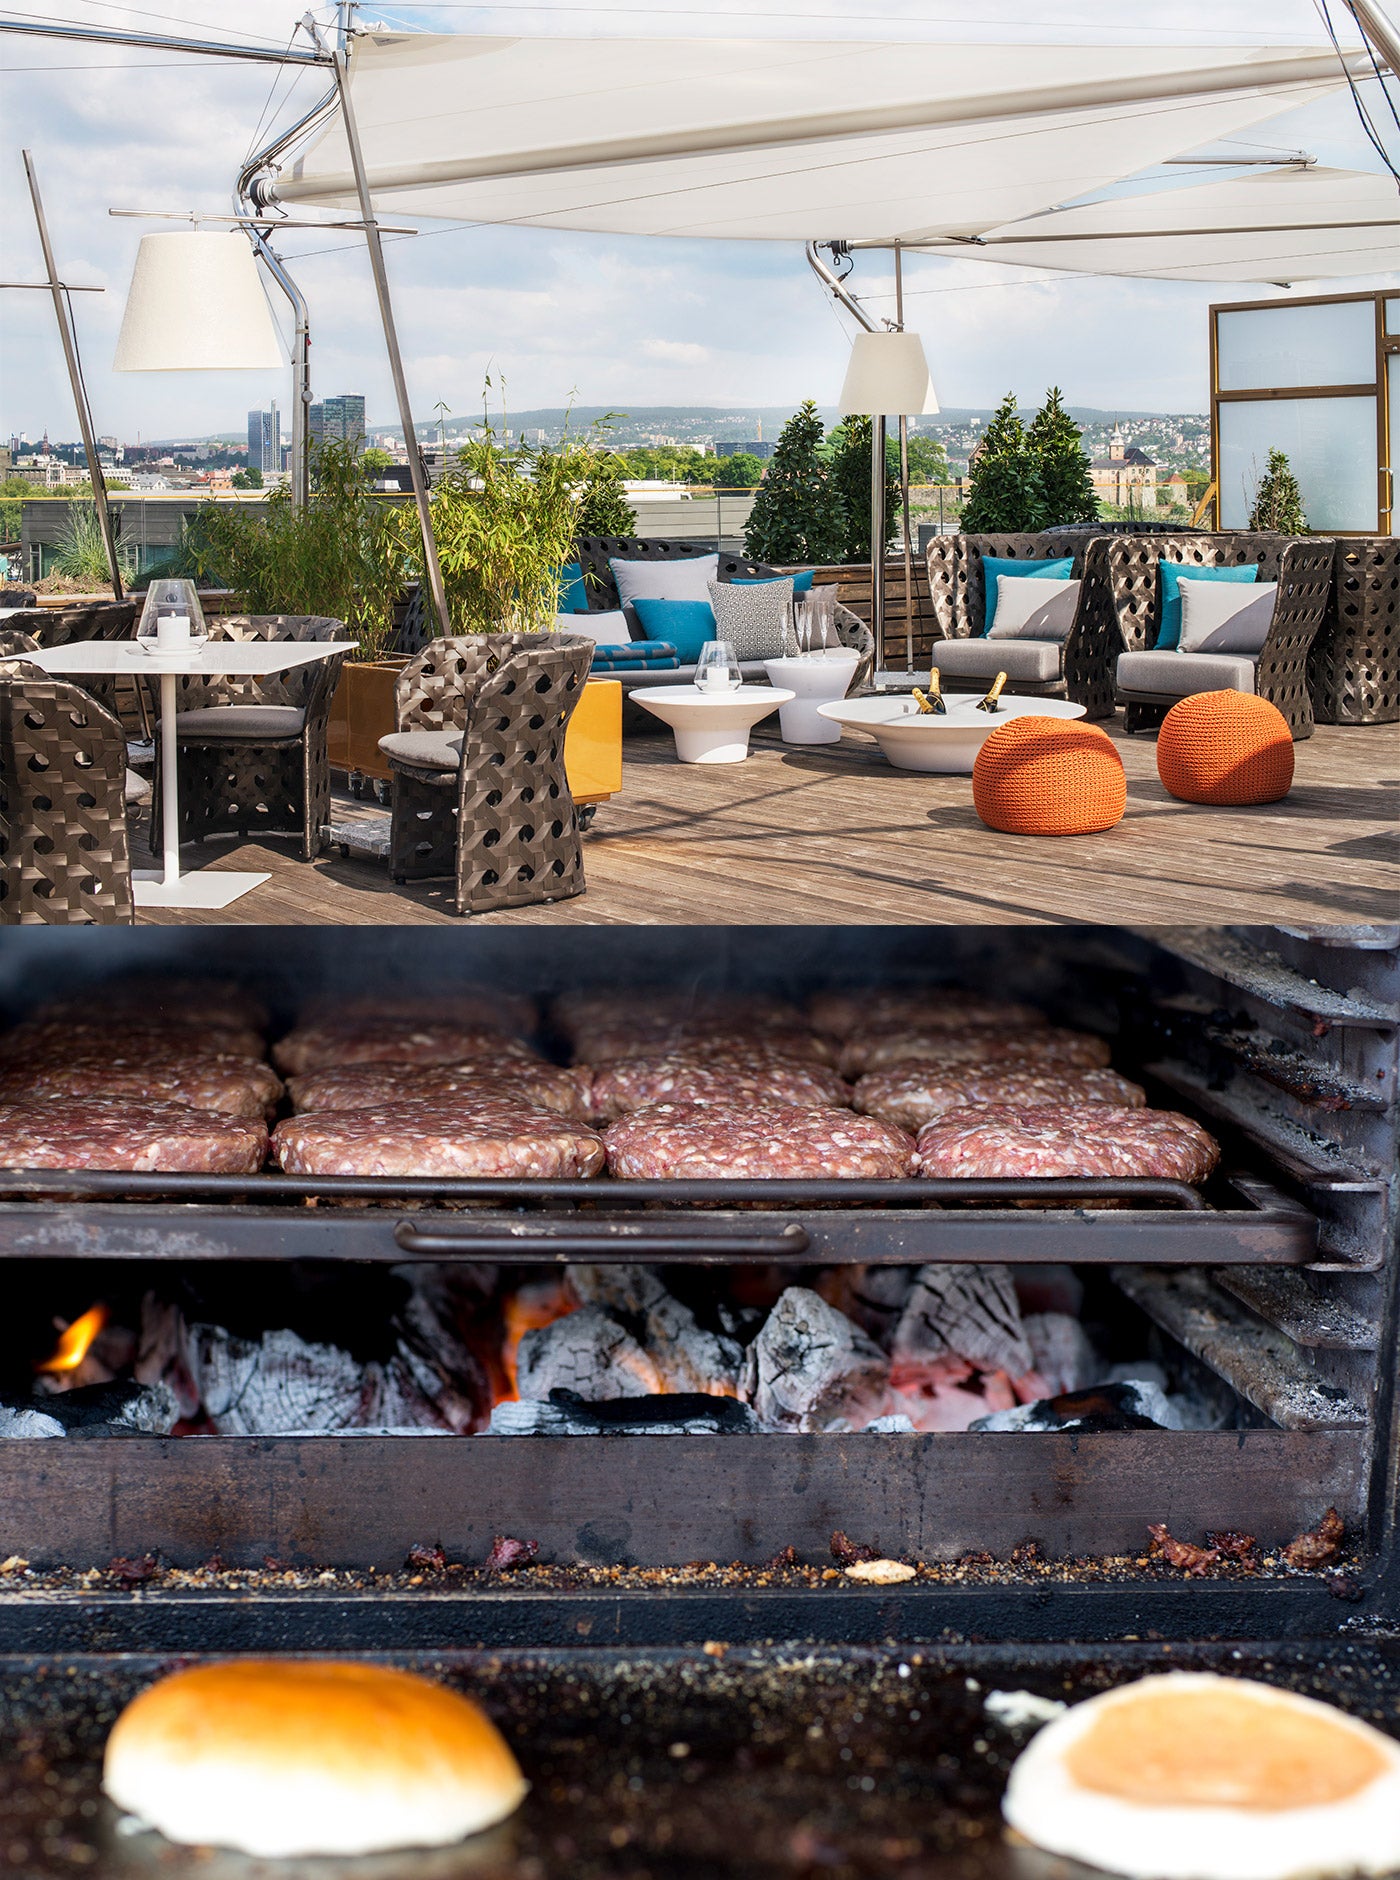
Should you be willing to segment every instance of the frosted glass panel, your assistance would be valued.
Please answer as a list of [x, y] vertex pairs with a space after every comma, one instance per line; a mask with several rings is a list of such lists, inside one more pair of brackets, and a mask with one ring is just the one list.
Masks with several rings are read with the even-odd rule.
[[[1400, 535], [1400, 506], [1396, 500], [1398, 494], [1396, 480], [1400, 472], [1400, 353], [1387, 355], [1389, 386], [1389, 449], [1390, 495], [1392, 507], [1391, 524], [1391, 535]], [[1400, 302], [1390, 303], [1400, 309]]]
[[1333, 305], [1276, 307], [1222, 313], [1217, 316], [1219, 389], [1244, 390], [1373, 383], [1376, 375], [1374, 304], [1370, 299]]
[[1400, 298], [1385, 301], [1385, 330], [1387, 334], [1395, 334], [1400, 333]]
[[1374, 397], [1226, 402], [1219, 406], [1221, 519], [1223, 529], [1244, 529], [1270, 449], [1284, 450], [1299, 484], [1308, 525], [1312, 531], [1374, 532], [1377, 527], [1377, 415]]

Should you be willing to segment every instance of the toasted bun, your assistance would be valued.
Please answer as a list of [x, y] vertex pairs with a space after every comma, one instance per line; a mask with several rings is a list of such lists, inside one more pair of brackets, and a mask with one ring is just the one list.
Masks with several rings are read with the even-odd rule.
[[103, 1786], [114, 1803], [180, 1844], [213, 1844], [268, 1858], [324, 1854], [354, 1855], [404, 1847], [445, 1845], [502, 1820], [518, 1806], [527, 1787], [513, 1755], [491, 1721], [470, 1701], [437, 1684], [397, 1670], [349, 1662], [240, 1660], [201, 1666], [164, 1678], [136, 1697], [119, 1718], [107, 1742]]
[[1040, 1731], [1017, 1760], [1003, 1801], [1006, 1819], [1023, 1837], [1052, 1852], [1112, 1872], [1154, 1880], [1300, 1880], [1304, 1876], [1383, 1874], [1400, 1867], [1400, 1744], [1327, 1704], [1261, 1684], [1201, 1672], [1149, 1677], [1076, 1706]]

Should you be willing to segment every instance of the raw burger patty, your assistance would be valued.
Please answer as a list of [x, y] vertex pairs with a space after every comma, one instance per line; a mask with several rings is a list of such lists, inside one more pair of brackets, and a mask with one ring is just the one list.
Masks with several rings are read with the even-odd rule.
[[594, 1065], [679, 1051], [694, 1057], [740, 1065], [763, 1063], [777, 1057], [829, 1064], [835, 1055], [830, 1043], [804, 1026], [714, 1025], [702, 1021], [675, 1024], [650, 1032], [635, 1023], [589, 1031], [575, 1047], [575, 1055]]
[[0, 1035], [0, 1064], [51, 1065], [84, 1062], [95, 1055], [112, 1062], [174, 1065], [194, 1056], [203, 1058], [216, 1056], [258, 1060], [265, 1056], [264, 1040], [256, 1031], [240, 1026], [169, 1023], [155, 1017], [148, 1023], [120, 1015], [110, 1024], [97, 1015], [86, 1019], [46, 1018], [28, 1020]]
[[273, 1060], [283, 1073], [298, 1075], [330, 1066], [375, 1063], [432, 1065], [457, 1063], [486, 1054], [534, 1061], [538, 1055], [527, 1044], [487, 1027], [434, 1019], [416, 1023], [405, 1020], [349, 1017], [296, 1027], [273, 1047]]
[[592, 1108], [595, 1119], [604, 1122], [656, 1103], [724, 1104], [735, 1109], [753, 1103], [777, 1102], [803, 1108], [840, 1107], [850, 1104], [850, 1087], [827, 1066], [811, 1060], [773, 1055], [769, 1060], [740, 1064], [681, 1050], [622, 1059], [593, 1073]]
[[900, 1026], [943, 1031], [983, 1025], [1001, 1029], [1037, 1027], [1046, 1023], [1043, 1013], [1024, 1003], [1001, 999], [955, 987], [934, 987], [922, 992], [871, 989], [815, 993], [808, 1005], [808, 1019], [818, 1031], [843, 1039], [855, 1034]]
[[913, 1133], [938, 1116], [951, 1111], [985, 1105], [1020, 1107], [1098, 1103], [1134, 1108], [1146, 1104], [1145, 1090], [1111, 1069], [1077, 1069], [1056, 1066], [950, 1067], [911, 1062], [869, 1072], [857, 1081], [853, 1095], [854, 1107]]
[[914, 1059], [927, 1065], [977, 1064], [992, 1065], [1009, 1062], [1090, 1068], [1109, 1064], [1110, 1049], [1103, 1039], [1087, 1033], [1042, 1025], [1025, 1031], [973, 1026], [948, 1032], [914, 1025], [858, 1033], [843, 1045], [837, 1067], [843, 1076], [853, 1078], [867, 1072]]
[[605, 1134], [610, 1171], [622, 1179], [801, 1179], [805, 1178], [892, 1179], [908, 1175], [914, 1163], [911, 1138], [876, 1119], [830, 1109], [804, 1109], [781, 1103], [747, 1103], [734, 1108], [710, 1104], [670, 1103], [632, 1113], [612, 1125]]
[[465, 1116], [431, 1101], [405, 1099], [364, 1111], [321, 1111], [284, 1120], [273, 1134], [273, 1151], [282, 1169], [295, 1174], [407, 1177], [504, 1177], [542, 1179], [595, 1175], [605, 1162], [602, 1139], [587, 1126], [534, 1105], [500, 1098], [482, 1103]]
[[195, 1109], [181, 1103], [147, 1102], [125, 1098], [84, 1097], [64, 1102], [46, 1101], [0, 1105], [0, 1166], [19, 1168], [116, 1170], [154, 1172], [254, 1173], [263, 1165], [268, 1147], [264, 1122]]
[[75, 1062], [0, 1071], [0, 1102], [106, 1097], [139, 1102], [144, 1099], [181, 1104], [234, 1117], [261, 1118], [271, 1114], [282, 1096], [283, 1084], [269, 1065], [253, 1059], [192, 1057], [170, 1065], [134, 1065], [93, 1054]]
[[930, 1177], [1004, 1178], [1049, 1178], [1093, 1175], [1171, 1179], [1191, 1184], [1203, 1182], [1219, 1161], [1219, 1146], [1202, 1126], [1180, 1113], [1147, 1109], [1124, 1109], [1105, 1104], [1057, 1105], [1040, 1107], [998, 1106], [948, 1113], [925, 1126], [917, 1137], [920, 1174]]
[[502, 1057], [498, 1051], [458, 1064], [439, 1066], [376, 1064], [333, 1066], [292, 1079], [289, 1088], [295, 1110], [301, 1114], [328, 1110], [343, 1111], [386, 1108], [402, 1100], [431, 1101], [454, 1113], [470, 1115], [480, 1102], [512, 1099], [585, 1121], [589, 1114], [590, 1073], [584, 1068], [565, 1069], [541, 1062]]

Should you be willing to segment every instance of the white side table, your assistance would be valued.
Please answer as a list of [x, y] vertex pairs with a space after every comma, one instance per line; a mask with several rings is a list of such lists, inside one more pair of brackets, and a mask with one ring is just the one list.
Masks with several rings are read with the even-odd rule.
[[202, 871], [181, 875], [179, 859], [178, 759], [177, 745], [178, 679], [182, 675], [262, 677], [355, 649], [357, 642], [211, 640], [177, 653], [147, 654], [133, 641], [71, 643], [24, 656], [55, 677], [86, 675], [159, 677], [163, 846], [163, 871], [133, 871], [133, 894], [137, 907], [223, 909], [271, 877], [266, 873]]
[[818, 705], [844, 699], [859, 662], [859, 652], [845, 648], [832, 648], [765, 660], [764, 665], [772, 686], [790, 688], [794, 699], [779, 710], [783, 741], [792, 744], [818, 744], [839, 741], [842, 727], [817, 712]]
[[671, 726], [674, 732], [678, 760], [687, 763], [737, 763], [747, 758], [750, 729], [759, 721], [794, 698], [793, 691], [749, 683], [727, 691], [711, 691], [692, 684], [634, 690], [629, 696]]

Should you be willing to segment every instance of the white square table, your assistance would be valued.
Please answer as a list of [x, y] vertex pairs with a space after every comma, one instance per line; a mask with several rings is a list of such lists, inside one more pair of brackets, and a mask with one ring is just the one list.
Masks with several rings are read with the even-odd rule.
[[135, 641], [77, 642], [24, 655], [53, 676], [131, 676], [160, 679], [160, 723], [162, 794], [163, 870], [133, 872], [133, 893], [137, 907], [223, 909], [270, 878], [268, 873], [203, 870], [181, 875], [179, 856], [177, 716], [179, 676], [262, 677], [356, 649], [356, 641], [264, 641], [211, 639], [178, 652], [146, 653]]

